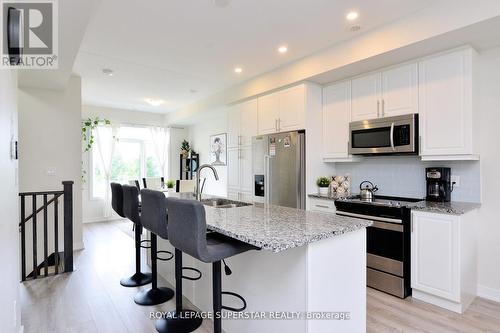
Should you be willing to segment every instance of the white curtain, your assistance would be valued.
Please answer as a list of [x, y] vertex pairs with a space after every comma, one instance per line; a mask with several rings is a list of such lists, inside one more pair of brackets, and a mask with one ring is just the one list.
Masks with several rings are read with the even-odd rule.
[[115, 139], [118, 133], [118, 128], [110, 126], [98, 126], [95, 130], [94, 134], [94, 138], [97, 149], [98, 149], [100, 161], [103, 169], [106, 184], [105, 188], [104, 199], [104, 216], [109, 218], [112, 214], [111, 199], [110, 178], [111, 174], [110, 174], [113, 155], [115, 147]]
[[160, 176], [168, 177], [168, 171], [166, 168], [168, 160], [169, 140], [169, 128], [161, 127], [151, 127], [150, 129], [154, 148], [154, 152], [160, 166], [162, 174]]

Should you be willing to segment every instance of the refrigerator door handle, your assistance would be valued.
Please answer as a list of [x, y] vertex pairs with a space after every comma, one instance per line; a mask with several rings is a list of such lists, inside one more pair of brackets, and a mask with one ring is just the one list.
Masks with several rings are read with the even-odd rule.
[[264, 155], [264, 200], [266, 204], [270, 204], [270, 190], [269, 186], [270, 182], [269, 183], [270, 165], [270, 156], [268, 155]]

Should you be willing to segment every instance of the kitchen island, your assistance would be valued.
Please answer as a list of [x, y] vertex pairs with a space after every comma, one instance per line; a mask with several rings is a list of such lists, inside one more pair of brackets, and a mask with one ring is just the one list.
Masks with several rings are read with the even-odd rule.
[[[226, 261], [233, 273], [229, 276], [223, 275], [223, 290], [236, 292], [246, 299], [248, 306], [244, 313], [233, 313], [238, 319], [223, 319], [223, 328], [227, 333], [260, 332], [366, 332], [366, 228], [371, 223], [364, 220], [277, 206], [256, 203], [247, 206], [227, 208], [219, 208], [205, 205], [207, 228], [255, 246], [261, 250], [252, 251], [230, 258]], [[198, 268], [204, 274], [201, 280], [195, 281], [183, 280], [183, 294], [202, 311], [212, 310], [211, 266], [184, 254], [184, 265]], [[173, 262], [160, 262], [159, 273], [171, 283], [175, 283]], [[240, 307], [239, 301], [226, 296], [223, 301], [225, 305]], [[168, 241], [159, 240], [159, 249], [174, 251]], [[188, 194], [166, 193], [167, 196], [193, 198]], [[317, 318], [309, 321], [307, 315]]]

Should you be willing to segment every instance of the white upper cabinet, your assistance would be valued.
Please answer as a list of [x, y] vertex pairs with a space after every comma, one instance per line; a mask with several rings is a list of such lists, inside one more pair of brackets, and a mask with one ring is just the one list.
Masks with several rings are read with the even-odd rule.
[[254, 99], [240, 104], [240, 140], [239, 144], [243, 146], [249, 146], [252, 142], [252, 138], [258, 134], [258, 103], [257, 99]]
[[260, 135], [297, 130], [305, 128], [305, 122], [306, 86], [302, 84], [267, 95], [258, 98], [258, 134]]
[[305, 119], [305, 85], [297, 85], [299, 86], [292, 87], [279, 92], [279, 100], [280, 102], [278, 124], [278, 131], [283, 132], [304, 129]]
[[236, 147], [239, 145], [240, 127], [240, 114], [238, 106], [233, 106], [228, 109], [227, 114], [227, 134], [228, 132], [227, 141], [227, 148]]
[[381, 77], [380, 73], [370, 75], [357, 78], [352, 80], [352, 121], [356, 121], [376, 118], [380, 116], [380, 111]]
[[323, 159], [326, 161], [343, 161], [352, 160], [352, 156], [348, 154], [349, 132], [349, 123], [351, 119], [351, 81], [346, 81], [323, 88], [323, 117], [322, 121], [323, 125], [323, 139], [322, 143], [323, 151]]
[[418, 67], [416, 63], [412, 63], [388, 69], [384, 71], [356, 78], [352, 80], [352, 121], [355, 121], [394, 116], [414, 113], [418, 113]]
[[257, 136], [258, 122], [258, 103], [257, 99], [253, 99], [233, 106], [228, 110], [227, 120], [228, 128], [228, 144], [227, 157], [228, 179], [228, 196], [238, 200], [244, 194], [250, 197], [253, 193], [252, 166], [252, 137]]
[[279, 108], [280, 104], [279, 93], [273, 93], [258, 98], [258, 135], [270, 134], [274, 133], [278, 131], [278, 126], [277, 124], [280, 112]]
[[257, 100], [253, 99], [233, 106], [228, 110], [227, 119], [227, 126], [228, 140], [227, 144], [228, 148], [242, 146], [251, 145], [252, 137], [257, 135], [257, 122], [258, 114], [257, 116], [258, 105]]
[[475, 53], [473, 49], [470, 48], [422, 60], [419, 64], [419, 99], [420, 115], [421, 155], [423, 160], [479, 159], [475, 148], [474, 135], [474, 127], [473, 110], [472, 98], [473, 94], [472, 70]]
[[343, 82], [324, 87], [323, 96], [323, 161], [330, 162], [352, 161], [353, 157], [348, 155], [349, 122], [411, 114], [419, 114], [419, 146], [421, 159], [426, 161], [455, 160], [479, 160], [478, 117], [473, 117], [474, 107], [474, 69], [476, 54], [474, 49], [468, 47], [453, 50], [421, 59], [417, 61], [396, 66], [355, 78], [348, 82]]
[[412, 63], [387, 70], [382, 72], [382, 92], [380, 108], [380, 117], [386, 117], [395, 116], [416, 113], [418, 113], [418, 66], [416, 63]]

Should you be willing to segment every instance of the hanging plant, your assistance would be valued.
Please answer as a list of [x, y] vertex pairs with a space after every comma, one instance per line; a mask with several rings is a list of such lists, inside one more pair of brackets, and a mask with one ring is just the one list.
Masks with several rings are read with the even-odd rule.
[[[94, 143], [94, 138], [93, 131], [100, 125], [104, 125], [108, 126], [112, 123], [106, 119], [100, 119], [99, 117], [91, 118], [90, 117], [82, 121], [82, 131], [81, 129], [82, 136], [83, 154], [91, 150]], [[83, 161], [82, 162], [82, 177], [81, 175], [82, 184], [86, 184], [86, 176], [87, 172], [84, 168]]]
[[89, 117], [82, 122], [82, 140], [84, 148], [84, 153], [91, 150], [94, 143], [94, 138], [93, 131], [100, 125], [111, 125], [111, 122], [107, 119], [100, 119], [99, 117], [91, 118]]

